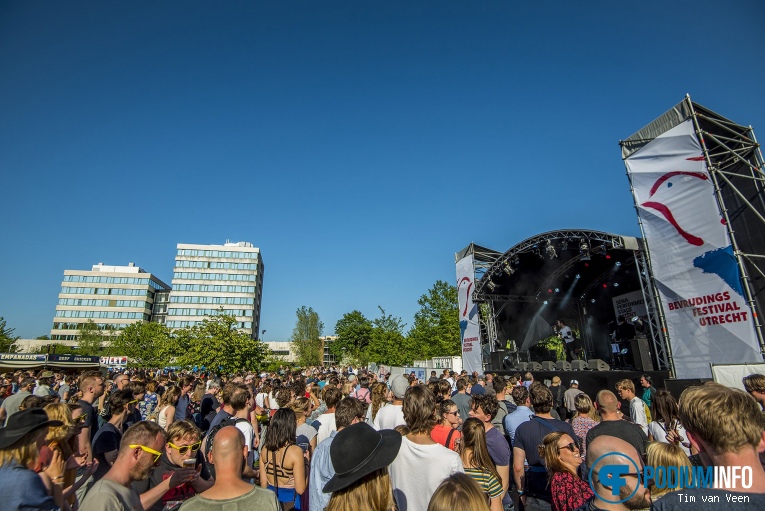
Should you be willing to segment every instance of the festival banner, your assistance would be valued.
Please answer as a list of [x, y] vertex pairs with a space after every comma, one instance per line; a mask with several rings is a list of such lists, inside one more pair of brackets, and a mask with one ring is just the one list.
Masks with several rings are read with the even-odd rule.
[[630, 321], [634, 316], [641, 317], [646, 316], [647, 312], [645, 301], [642, 291], [635, 291], [617, 296], [612, 299], [615, 315], [617, 318], [624, 317], [626, 321]]
[[457, 262], [456, 268], [459, 303], [459, 320], [461, 339], [463, 368], [470, 374], [474, 371], [483, 373], [478, 307], [473, 301], [472, 296], [474, 285], [473, 255], [470, 254]]
[[714, 187], [690, 119], [656, 138], [630, 156], [625, 161], [650, 254], [652, 269], [665, 317], [677, 378], [703, 378], [712, 376], [710, 363], [762, 362], [751, 313], [744, 295], [739, 270], [728, 232], [714, 193]]

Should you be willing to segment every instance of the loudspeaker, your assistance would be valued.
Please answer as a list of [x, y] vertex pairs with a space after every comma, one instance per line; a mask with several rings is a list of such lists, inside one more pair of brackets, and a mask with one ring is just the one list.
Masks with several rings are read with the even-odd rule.
[[555, 364], [555, 369], [559, 371], [571, 371], [572, 369], [572, 364], [569, 362], [565, 360], [558, 360]]
[[633, 361], [633, 366], [636, 371], [653, 371], [653, 365], [650, 354], [650, 350], [647, 338], [644, 336], [639, 336], [630, 341], [630, 349]]
[[526, 362], [519, 362], [514, 366], [514, 370], [519, 371], [527, 371], [528, 363]]
[[595, 371], [606, 371], [610, 370], [610, 366], [604, 361], [600, 359], [590, 359], [588, 362], [588, 369]]
[[500, 349], [490, 353], [490, 358], [492, 370], [497, 371], [502, 370], [505, 351], [504, 349]]
[[543, 361], [541, 365], [541, 369], [545, 371], [550, 371], [555, 370], [555, 362], [551, 361]]
[[571, 364], [571, 366], [570, 370], [581, 371], [587, 370], [588, 368], [587, 362], [583, 360], [573, 360], [570, 364]]
[[529, 362], [526, 370], [529, 371], [541, 371], [542, 369], [542, 365], [537, 362]]

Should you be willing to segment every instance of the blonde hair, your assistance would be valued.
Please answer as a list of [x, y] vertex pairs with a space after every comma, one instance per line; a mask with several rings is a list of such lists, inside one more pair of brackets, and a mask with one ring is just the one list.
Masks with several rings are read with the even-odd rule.
[[560, 431], [556, 431], [545, 436], [542, 442], [538, 447], [538, 451], [541, 458], [543, 458], [550, 479], [555, 472], [568, 472], [574, 475], [578, 475], [561, 461], [558, 442], [563, 436], [568, 434]]
[[589, 396], [585, 393], [581, 393], [576, 395], [574, 401], [577, 412], [577, 416], [585, 416], [589, 417], [592, 421], [600, 422], [600, 418]]
[[[655, 468], [660, 466], [665, 467], [674, 466], [679, 467], [684, 466], [690, 469], [692, 465], [689, 459], [684, 452], [678, 445], [660, 442], [651, 442], [647, 448], [647, 465]], [[667, 477], [665, 472], [661, 472], [655, 475], [655, 482], [650, 486], [651, 497], [656, 500], [674, 489], [667, 486]], [[677, 481], [682, 489], [691, 486], [692, 473], [689, 469], [688, 473], [688, 480], [683, 482]], [[657, 487], [657, 484], [662, 487]]]
[[166, 438], [167, 442], [175, 442], [185, 437], [190, 436], [194, 437], [196, 442], [202, 438], [202, 432], [194, 423], [188, 420], [174, 421], [168, 428], [166, 434]]
[[708, 383], [702, 386], [688, 387], [681, 395], [679, 405], [679, 418], [686, 430], [692, 433], [708, 444], [718, 453], [739, 452], [746, 447], [752, 447], [756, 449], [760, 442], [765, 425], [765, 419], [756, 401], [742, 390], [729, 388], [715, 383]]
[[350, 486], [332, 493], [330, 500], [324, 511], [367, 510], [374, 511], [388, 511], [393, 508], [392, 488], [387, 468], [382, 468], [366, 476], [355, 482]]
[[43, 408], [47, 415], [49, 420], [58, 420], [64, 423], [62, 426], [48, 428], [48, 433], [45, 440], [49, 443], [52, 442], [62, 443], [71, 437], [75, 432], [75, 425], [73, 420], [71, 411], [68, 405], [59, 403], [52, 403], [47, 405]]
[[443, 481], [441, 483], [433, 494], [428, 505], [427, 511], [452, 511], [456, 509], [463, 511], [489, 511], [489, 505], [486, 495], [478, 484], [469, 476], [460, 472], [450, 476]]
[[11, 463], [15, 463], [23, 467], [30, 468], [36, 463], [39, 455], [39, 451], [37, 445], [37, 439], [41, 432], [40, 429], [29, 433], [5, 449], [0, 449], [0, 466]]
[[289, 404], [289, 408], [290, 408], [295, 412], [296, 418], [301, 416], [305, 417], [310, 410], [310, 399], [303, 397], [299, 397]]
[[624, 379], [619, 381], [616, 384], [616, 389], [619, 390], [628, 390], [632, 392], [633, 393], [635, 393], [635, 386], [633, 382], [628, 379]]

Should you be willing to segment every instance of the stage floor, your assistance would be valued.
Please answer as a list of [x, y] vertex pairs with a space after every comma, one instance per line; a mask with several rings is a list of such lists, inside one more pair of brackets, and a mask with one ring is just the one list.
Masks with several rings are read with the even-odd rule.
[[[570, 382], [573, 378], [579, 382], [579, 389], [586, 393], [594, 400], [598, 392], [605, 389], [616, 393], [615, 384], [622, 379], [631, 379], [635, 385], [638, 397], [643, 393], [639, 382], [641, 375], [646, 374], [652, 378], [653, 386], [657, 389], [665, 389], [665, 380], [669, 379], [669, 371], [622, 371], [610, 370], [608, 371], [531, 371], [535, 380], [547, 383], [555, 376], [561, 377], [561, 382], [566, 388], [570, 388]], [[522, 375], [526, 372], [514, 371], [490, 371], [507, 377], [517, 373]]]

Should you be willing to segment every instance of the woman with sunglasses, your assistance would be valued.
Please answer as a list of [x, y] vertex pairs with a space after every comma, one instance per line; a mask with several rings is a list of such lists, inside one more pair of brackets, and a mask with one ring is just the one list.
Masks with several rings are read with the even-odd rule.
[[578, 447], [571, 436], [563, 432], [557, 431], [546, 435], [542, 444], [538, 447], [540, 456], [544, 461], [547, 469], [552, 497], [552, 511], [571, 511], [581, 506], [594, 496], [590, 485], [578, 476], [578, 470], [583, 461]]
[[489, 498], [489, 505], [490, 511], [503, 511], [502, 498], [504, 494], [499, 473], [489, 454], [486, 442], [486, 434], [482, 421], [476, 418], [469, 418], [463, 423], [462, 438], [462, 444], [460, 455], [466, 474], [475, 480]]
[[163, 481], [169, 478], [172, 473], [187, 468], [196, 468], [198, 475], [193, 479], [168, 490], [153, 506], [149, 507], [146, 511], [161, 511], [172, 502], [180, 503], [210, 488], [214, 482], [205, 466], [203, 458], [200, 452], [202, 433], [190, 419], [180, 421], [176, 421], [167, 429], [167, 442], [164, 450], [158, 461], [158, 465], [147, 480], [134, 482], [133, 486], [140, 495], [155, 487], [161, 485]]
[[454, 451], [458, 451], [458, 447], [460, 443], [461, 434], [458, 428], [462, 422], [458, 410], [456, 403], [448, 398], [439, 402], [437, 406], [437, 414], [439, 421], [434, 427], [431, 432], [431, 438], [436, 442]]

